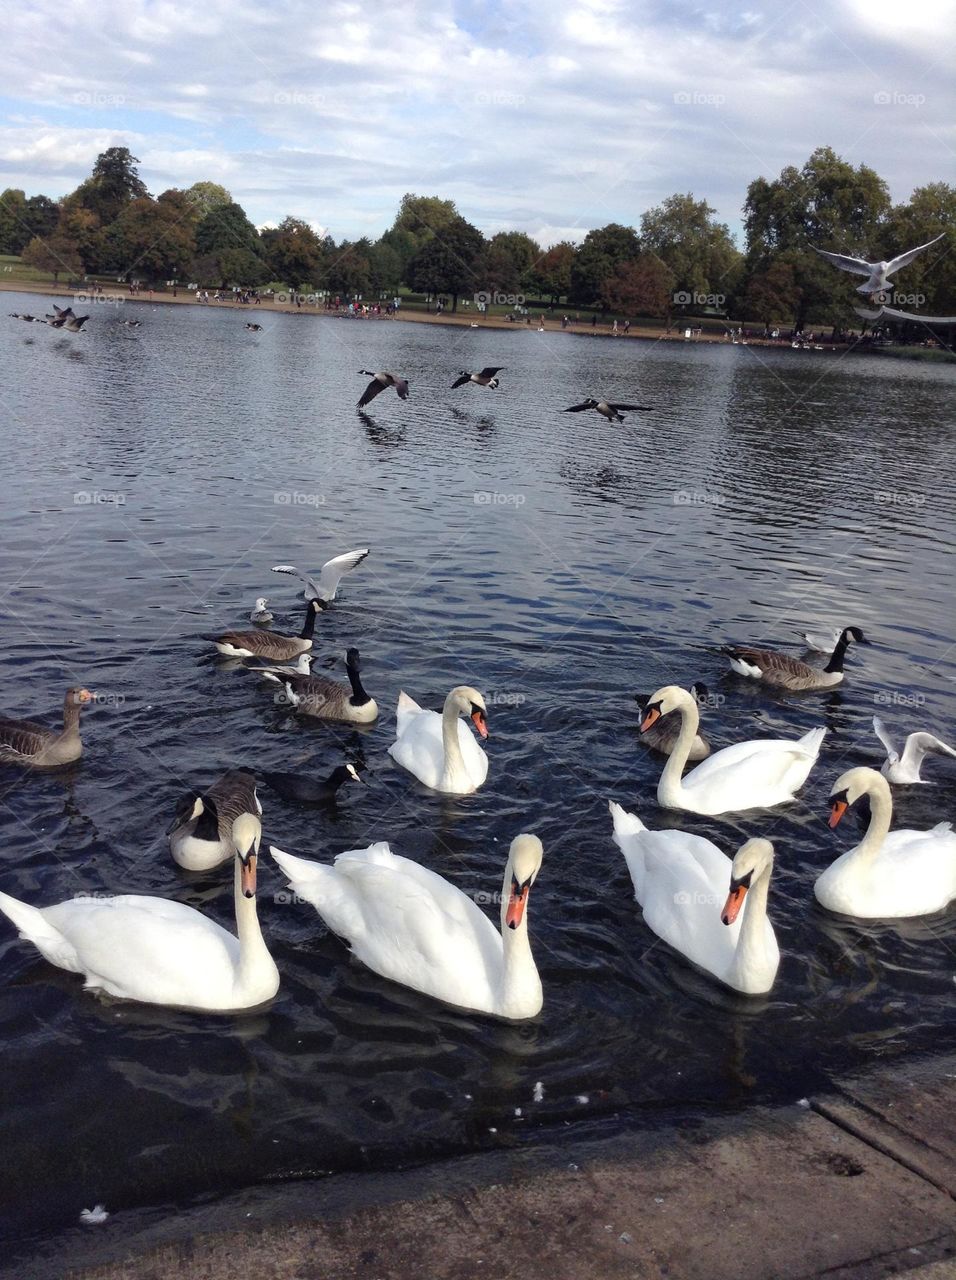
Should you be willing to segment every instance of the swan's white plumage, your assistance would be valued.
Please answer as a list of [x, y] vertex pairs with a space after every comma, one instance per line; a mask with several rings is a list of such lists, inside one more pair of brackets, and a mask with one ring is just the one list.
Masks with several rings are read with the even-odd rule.
[[[766, 992], [772, 986], [779, 963], [779, 951], [772, 925], [766, 915], [766, 891], [759, 897], [756, 887], [750, 891], [742, 913], [730, 926], [722, 924], [721, 907], [728, 895], [734, 862], [708, 839], [678, 830], [649, 830], [638, 817], [610, 801], [614, 840], [624, 855], [647, 926], [673, 948], [732, 988], [752, 995]], [[750, 938], [741, 946], [741, 933], [750, 912]]]
[[[482, 785], [488, 775], [488, 756], [478, 745], [470, 729], [459, 717], [467, 708], [464, 698], [459, 699], [460, 705], [455, 710], [455, 696], [463, 689], [477, 698], [479, 706], [484, 707], [483, 698], [475, 691], [461, 686], [449, 693], [442, 714], [423, 708], [404, 692], [400, 692], [396, 713], [396, 741], [387, 749], [393, 759], [430, 788], [452, 794], [469, 794]], [[451, 757], [446, 734], [456, 733], [460, 756]]]
[[[527, 943], [526, 919], [513, 931], [502, 928], [505, 940], [471, 898], [436, 873], [407, 858], [392, 853], [387, 843], [379, 842], [366, 849], [341, 853], [330, 867], [272, 849], [272, 854], [296, 894], [313, 905], [332, 931], [348, 941], [354, 954], [374, 972], [429, 996], [463, 1008], [510, 1018], [533, 1017], [541, 1008], [541, 985]], [[536, 837], [517, 837], [506, 870], [506, 881], [517, 841], [532, 839], [540, 850]]]

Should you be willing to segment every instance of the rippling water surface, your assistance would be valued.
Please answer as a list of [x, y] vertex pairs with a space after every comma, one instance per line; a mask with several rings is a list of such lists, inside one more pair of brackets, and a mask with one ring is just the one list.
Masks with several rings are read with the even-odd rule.
[[[367, 788], [351, 787], [333, 816], [298, 810], [262, 789], [266, 841], [320, 860], [382, 838], [474, 894], [497, 891], [510, 838], [536, 830], [547, 850], [529, 914], [546, 1003], [538, 1020], [513, 1026], [447, 1009], [366, 972], [307, 907], [289, 902], [274, 864], [260, 866], [260, 918], [283, 977], [274, 1005], [248, 1018], [216, 1018], [96, 1001], [0, 924], [0, 1017], [7, 1235], [23, 1235], [74, 1220], [81, 1206], [180, 1202], [254, 1181], [386, 1167], [530, 1137], [540, 1125], [608, 1116], [632, 1124], [670, 1106], [722, 1107], [800, 1095], [826, 1072], [956, 1040], [956, 915], [867, 926], [829, 918], [812, 904], [813, 877], [855, 837], [850, 820], [832, 834], [824, 823], [829, 786], [842, 768], [881, 760], [870, 718], [879, 712], [900, 736], [919, 726], [956, 733], [952, 599], [954, 376], [952, 368], [734, 346], [654, 345], [520, 330], [499, 332], [256, 314], [266, 330], [251, 336], [235, 311], [137, 306], [134, 332], [104, 306], [78, 337], [3, 320], [2, 710], [54, 719], [66, 686], [82, 681], [105, 699], [84, 715], [84, 759], [59, 775], [25, 776], [0, 766], [1, 888], [38, 905], [101, 890], [173, 896], [232, 926], [231, 871], [191, 876], [171, 864], [163, 833], [179, 795], [233, 765], [327, 772], [345, 757], [367, 763]], [[769, 904], [784, 956], [773, 994], [753, 1001], [727, 993], [655, 940], [640, 918], [624, 862], [611, 840], [608, 797], [661, 826], [686, 826], [733, 850], [745, 834], [771, 834], [778, 854]], [[633, 693], [702, 678], [719, 697], [704, 726], [716, 745], [828, 726], [822, 758], [796, 804], [717, 820], [660, 813], [654, 794], [661, 761], [639, 743]], [[357, 643], [381, 720], [367, 731], [297, 722], [250, 673], [210, 661], [197, 633], [244, 622], [256, 595], [269, 595], [279, 630], [298, 629], [301, 607], [293, 581], [268, 572], [280, 560], [316, 568], [330, 555], [365, 544], [374, 549], [317, 627], [320, 666], [340, 671], [343, 649]], [[445, 800], [423, 790], [387, 757], [399, 689], [435, 708], [458, 682], [475, 683], [490, 700], [490, 780], [475, 797]], [[802, 629], [855, 622], [876, 644], [850, 653], [846, 685], [833, 695], [774, 696], [729, 676], [707, 647], [732, 638], [798, 648]], [[930, 761], [935, 786], [897, 791], [897, 821], [920, 827], [956, 815], [954, 762]], [[559, 410], [591, 393], [655, 406], [620, 425]], [[361, 368], [385, 368], [410, 378], [410, 401], [386, 393], [360, 414]], [[459, 368], [504, 364], [501, 390], [448, 389]], [[6, 294], [10, 310], [42, 311], [46, 301]]]

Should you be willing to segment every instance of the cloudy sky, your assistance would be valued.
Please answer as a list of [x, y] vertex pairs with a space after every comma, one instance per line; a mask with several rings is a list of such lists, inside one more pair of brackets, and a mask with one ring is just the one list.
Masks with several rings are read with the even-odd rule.
[[707, 198], [737, 233], [747, 182], [804, 161], [815, 147], [826, 143], [851, 162], [870, 164], [889, 182], [894, 200], [905, 200], [915, 185], [953, 178], [956, 167], [956, 0], [779, 0], [738, 5], [677, 0], [285, 0], [66, 0], [27, 0], [5, 11], [0, 184], [60, 197], [86, 176], [97, 153], [111, 145], [129, 146], [152, 193], [207, 178], [224, 184], [259, 225], [293, 213], [342, 237], [378, 234], [389, 225], [404, 191], [449, 197], [486, 232], [522, 228], [547, 244], [613, 220], [637, 225], [642, 211], [677, 190]]

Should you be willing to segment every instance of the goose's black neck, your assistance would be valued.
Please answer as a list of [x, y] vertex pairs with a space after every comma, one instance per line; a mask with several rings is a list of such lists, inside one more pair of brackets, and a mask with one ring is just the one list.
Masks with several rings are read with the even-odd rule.
[[219, 840], [218, 815], [216, 810], [209, 801], [205, 801], [202, 812], [197, 819], [192, 833], [194, 838], [209, 841], [215, 841]]
[[314, 629], [318, 611], [311, 603], [307, 607], [306, 618], [299, 638], [304, 639], [312, 639], [314, 634]]
[[843, 672], [845, 654], [852, 637], [847, 627], [840, 635], [829, 661], [824, 669], [828, 673], [836, 673]]
[[352, 690], [352, 697], [350, 700], [353, 705], [360, 706], [367, 704], [371, 699], [365, 690], [362, 684], [359, 669], [353, 665], [347, 662], [346, 667], [347, 674]]

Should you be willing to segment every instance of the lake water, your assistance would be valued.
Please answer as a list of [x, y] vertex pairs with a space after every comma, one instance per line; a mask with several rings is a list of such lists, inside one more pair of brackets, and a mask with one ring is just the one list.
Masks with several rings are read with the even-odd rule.
[[[497, 892], [509, 840], [522, 829], [541, 835], [546, 858], [530, 904], [532, 942], [546, 993], [540, 1018], [513, 1026], [444, 1008], [364, 971], [309, 907], [291, 902], [270, 859], [260, 864], [260, 919], [283, 978], [272, 1008], [249, 1017], [218, 1018], [96, 1001], [0, 924], [4, 1234], [21, 1238], [75, 1221], [81, 1207], [174, 1204], [258, 1181], [398, 1166], [461, 1151], [530, 1141], [543, 1125], [641, 1125], [671, 1107], [722, 1108], [801, 1096], [833, 1071], [956, 1041], [956, 913], [910, 923], [859, 925], [829, 918], [812, 904], [813, 877], [855, 838], [852, 820], [829, 832], [825, 797], [840, 770], [882, 759], [870, 720], [878, 712], [900, 736], [919, 726], [956, 736], [956, 656], [952, 628], [954, 369], [824, 353], [601, 340], [579, 336], [259, 314], [262, 334], [245, 332], [246, 315], [212, 308], [101, 306], [79, 336], [3, 319], [2, 700], [5, 714], [55, 718], [66, 686], [84, 682], [104, 699], [84, 714], [85, 757], [73, 769], [40, 777], [0, 768], [1, 888], [38, 905], [102, 890], [173, 896], [232, 926], [232, 871], [190, 876], [171, 863], [163, 833], [179, 795], [234, 765], [328, 771], [344, 758], [365, 760], [367, 788], [351, 787], [334, 816], [294, 809], [263, 788], [265, 840], [318, 860], [383, 839], [477, 895]], [[771, 834], [778, 854], [769, 902], [784, 958], [771, 996], [751, 1001], [724, 991], [658, 942], [641, 920], [623, 859], [611, 839], [608, 797], [656, 824], [686, 826], [733, 850], [746, 834]], [[795, 736], [820, 723], [831, 731], [800, 800], [784, 809], [718, 820], [660, 813], [654, 795], [661, 762], [639, 742], [634, 693], [701, 678], [723, 699], [704, 724], [716, 746], [759, 735]], [[366, 544], [373, 550], [317, 625], [319, 665], [342, 673], [341, 654], [355, 643], [383, 715], [369, 731], [297, 722], [253, 676], [211, 662], [198, 633], [243, 623], [257, 594], [270, 596], [279, 630], [298, 629], [302, 606], [293, 581], [268, 572], [282, 560], [316, 569], [329, 556]], [[432, 708], [460, 681], [483, 689], [490, 702], [489, 782], [473, 798], [448, 800], [426, 792], [387, 758], [399, 689]], [[833, 695], [773, 696], [730, 676], [708, 647], [732, 639], [795, 647], [805, 626], [860, 624], [875, 646], [851, 651], [845, 685]], [[935, 786], [897, 791], [897, 822], [920, 826], [956, 816], [955, 762], [930, 761]], [[619, 425], [559, 411], [592, 393], [654, 406]], [[395, 370], [411, 380], [407, 404], [388, 391], [360, 415], [361, 368]], [[459, 369], [503, 364], [500, 390], [448, 389]], [[46, 299], [6, 294], [7, 310], [45, 311]]]

